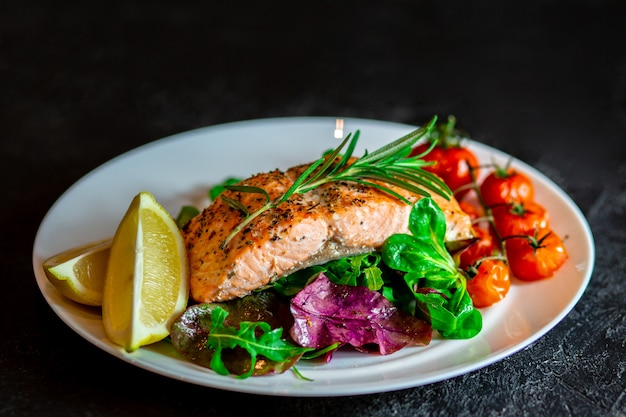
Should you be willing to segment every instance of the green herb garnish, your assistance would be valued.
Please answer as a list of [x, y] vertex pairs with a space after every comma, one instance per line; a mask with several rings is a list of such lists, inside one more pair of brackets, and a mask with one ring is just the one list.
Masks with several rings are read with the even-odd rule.
[[[238, 200], [220, 196], [225, 203], [241, 212], [245, 217], [221, 244], [221, 248], [226, 247], [232, 238], [251, 223], [257, 217], [264, 212], [280, 205], [294, 195], [305, 193], [327, 183], [343, 181], [347, 181], [373, 187], [391, 195], [408, 204], [410, 201], [384, 184], [392, 185], [423, 196], [430, 196], [429, 190], [447, 199], [451, 198], [452, 193], [446, 184], [437, 176], [423, 169], [429, 162], [424, 161], [417, 156], [409, 156], [413, 145], [432, 130], [438, 118], [434, 117], [427, 124], [388, 144], [370, 153], [366, 151], [363, 156], [350, 163], [360, 132], [348, 135], [337, 148], [315, 161], [302, 173], [285, 193], [272, 200], [265, 190], [259, 187], [232, 185], [224, 185], [225, 189], [233, 191], [262, 194], [265, 198], [265, 204], [251, 214]], [[347, 144], [346, 153], [340, 154]]]

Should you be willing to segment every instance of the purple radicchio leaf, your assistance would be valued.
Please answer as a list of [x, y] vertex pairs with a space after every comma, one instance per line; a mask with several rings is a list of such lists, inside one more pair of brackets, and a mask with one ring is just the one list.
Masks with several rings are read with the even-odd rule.
[[317, 279], [302, 290], [291, 300], [291, 312], [294, 317], [294, 324], [290, 331], [292, 338], [299, 344], [305, 347], [322, 348], [337, 342], [351, 345], [359, 350], [366, 350], [367, 345], [378, 345], [379, 352], [384, 355], [392, 353], [404, 347], [414, 345], [428, 345], [432, 337], [432, 328], [429, 323], [401, 311], [382, 295], [365, 287], [333, 284], [322, 272]]

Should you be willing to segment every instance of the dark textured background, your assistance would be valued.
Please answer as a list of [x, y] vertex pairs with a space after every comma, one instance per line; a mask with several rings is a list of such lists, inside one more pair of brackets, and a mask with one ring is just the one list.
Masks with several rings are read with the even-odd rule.
[[[626, 180], [626, 3], [619, 0], [551, 0], [534, 3], [473, 1], [421, 1], [215, 2], [117, 1], [48, 2], [26, 0], [0, 3], [0, 114], [2, 205], [0, 379], [0, 416], [242, 416], [242, 404], [255, 405], [254, 415], [291, 416], [626, 416], [625, 228]], [[494, 146], [540, 169], [571, 195], [588, 219], [596, 240], [597, 260], [591, 283], [578, 305], [556, 328], [521, 352], [481, 370], [439, 383], [390, 393], [331, 399], [262, 397], [221, 391], [190, 385], [143, 371], [108, 355], [77, 336], [57, 318], [38, 291], [31, 267], [31, 248], [39, 222], [61, 193], [87, 172], [120, 153], [159, 138], [190, 129], [231, 121], [278, 116], [350, 116], [419, 124], [434, 114], [451, 114], [478, 141]]]

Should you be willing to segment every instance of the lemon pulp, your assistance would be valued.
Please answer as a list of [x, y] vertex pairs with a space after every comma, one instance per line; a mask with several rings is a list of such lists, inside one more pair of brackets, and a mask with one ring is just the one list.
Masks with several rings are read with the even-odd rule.
[[50, 283], [62, 294], [68, 298], [79, 303], [92, 306], [100, 306], [102, 302], [102, 296], [111, 243], [111, 238], [95, 242], [91, 242], [85, 245], [65, 251], [47, 259], [43, 263], [43, 268]]
[[167, 336], [172, 322], [186, 307], [188, 299], [188, 263], [182, 236], [173, 218], [148, 192], [141, 192], [133, 200], [118, 227], [111, 246], [104, 288], [102, 305], [103, 321], [106, 335], [113, 342], [123, 347], [130, 352], [142, 346], [156, 342]]

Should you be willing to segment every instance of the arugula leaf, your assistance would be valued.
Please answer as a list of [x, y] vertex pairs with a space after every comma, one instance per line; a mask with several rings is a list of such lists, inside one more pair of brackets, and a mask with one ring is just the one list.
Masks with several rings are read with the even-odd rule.
[[272, 329], [267, 322], [257, 322], [243, 321], [239, 323], [239, 329], [232, 326], [224, 326], [224, 321], [229, 313], [222, 308], [217, 308], [212, 311], [211, 326], [206, 343], [207, 348], [215, 350], [209, 366], [216, 372], [227, 376], [229, 372], [222, 359], [222, 349], [244, 348], [249, 354], [251, 359], [251, 365], [249, 371], [237, 378], [247, 378], [253, 374], [255, 364], [259, 355], [273, 361], [284, 362], [296, 357], [300, 357], [304, 353], [313, 349], [296, 346], [282, 339], [282, 328]]
[[404, 272], [404, 280], [413, 293], [416, 301], [415, 311], [429, 319], [433, 328], [444, 337], [461, 339], [470, 338], [479, 333], [482, 328], [482, 317], [479, 311], [474, 308], [466, 289], [466, 279], [458, 269], [452, 257], [446, 249], [444, 240], [446, 229], [445, 215], [432, 198], [422, 198], [413, 206], [410, 216], [409, 230], [413, 234], [396, 234], [389, 237], [383, 246], [382, 255], [384, 262], [393, 269]]

